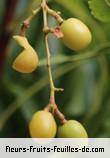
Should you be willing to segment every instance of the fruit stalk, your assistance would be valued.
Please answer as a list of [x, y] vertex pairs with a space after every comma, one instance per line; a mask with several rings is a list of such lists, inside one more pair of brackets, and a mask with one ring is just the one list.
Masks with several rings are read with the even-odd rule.
[[55, 91], [63, 91], [63, 89], [59, 88], [57, 88], [55, 87], [52, 75], [51, 60], [51, 55], [48, 42], [48, 33], [50, 33], [46, 30], [48, 30], [48, 23], [47, 14], [48, 12], [47, 7], [46, 0], [42, 0], [42, 4], [41, 4], [43, 12], [44, 28], [43, 27], [44, 35], [45, 45], [47, 57], [47, 64], [48, 72], [50, 87], [50, 96], [49, 103], [45, 109], [46, 110], [48, 111], [53, 110], [53, 112], [59, 119], [61, 123], [65, 123], [66, 121], [65, 117], [59, 110], [55, 102]]
[[42, 4], [41, 4], [43, 12], [44, 27], [43, 29], [44, 33], [45, 47], [46, 48], [47, 60], [48, 73], [50, 86], [50, 102], [49, 103], [53, 105], [55, 104], [55, 91], [63, 91], [63, 89], [59, 88], [55, 88], [52, 75], [51, 64], [51, 55], [48, 42], [48, 32], [49, 34], [48, 29], [49, 31], [48, 26], [47, 11], [47, 7], [46, 0], [42, 0]]
[[41, 9], [41, 7], [36, 8], [38, 9], [32, 10], [32, 14], [25, 20], [24, 21], [21, 27], [20, 34], [21, 36], [25, 36], [25, 33], [27, 29], [28, 29], [31, 22], [34, 17], [38, 14]]
[[47, 11], [45, 5], [46, 7], [46, 1], [44, 0], [42, 1], [42, 5], [41, 5], [43, 10], [43, 14], [44, 26], [44, 30], [43, 28], [44, 34], [45, 46], [47, 57], [47, 61], [48, 73], [50, 85], [51, 92], [50, 93], [50, 103], [54, 104], [55, 102], [55, 98], [54, 100], [55, 97], [54, 84], [52, 76], [51, 67], [51, 58], [50, 60], [51, 56], [49, 48], [48, 39], [48, 34], [47, 30], [48, 26], [47, 17]]
[[49, 14], [55, 18], [58, 22], [59, 24], [63, 23], [63, 19], [60, 15], [60, 12], [56, 12], [56, 11], [48, 7], [48, 5], [46, 5], [46, 7], [48, 14]]

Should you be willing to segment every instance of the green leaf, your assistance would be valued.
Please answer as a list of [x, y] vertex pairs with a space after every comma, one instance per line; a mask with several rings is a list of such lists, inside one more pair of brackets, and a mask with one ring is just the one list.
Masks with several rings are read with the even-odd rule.
[[[68, 91], [67, 92], [68, 94], [65, 94], [67, 95], [69, 94], [69, 96], [70, 96], [67, 103], [65, 104], [67, 104], [64, 109], [66, 116], [73, 117], [75, 117], [83, 115], [85, 110], [85, 98], [86, 92], [85, 85], [86, 87], [85, 82], [85, 75], [84, 68], [81, 64], [81, 66], [74, 71], [74, 70], [68, 74], [68, 78], [67, 78], [69, 82], [68, 81], [68, 85], [69, 91], [68, 93]], [[69, 92], [70, 92], [70, 90], [71, 88], [71, 92], [70, 94]], [[70, 77], [70, 81], [69, 79]]]
[[94, 17], [103, 22], [110, 22], [110, 0], [104, 0], [106, 1], [102, 0], [89, 0], [89, 7], [90, 5], [91, 12], [94, 16]]
[[89, 110], [86, 116], [86, 121], [90, 122], [89, 121], [92, 117], [93, 119], [93, 116], [99, 112], [101, 108], [103, 100], [103, 96], [106, 94], [108, 81], [108, 68], [107, 61], [105, 57], [105, 55], [104, 57], [103, 55], [98, 58], [98, 59], [100, 67], [100, 77], [98, 82], [96, 86], [96, 89], [94, 93], [94, 98], [92, 102], [91, 108], [89, 108]]
[[105, 0], [106, 4], [110, 7], [110, 0]]

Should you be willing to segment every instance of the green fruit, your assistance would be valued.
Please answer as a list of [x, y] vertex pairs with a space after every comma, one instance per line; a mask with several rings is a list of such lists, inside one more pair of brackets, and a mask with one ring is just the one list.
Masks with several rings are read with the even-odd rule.
[[58, 136], [60, 138], [88, 138], [88, 137], [87, 133], [85, 129], [82, 125], [82, 124], [75, 120], [71, 120], [67, 121], [64, 125], [61, 125], [58, 129], [57, 137]]
[[57, 129], [56, 124], [56, 123], [53, 116], [50, 112], [44, 111], [39, 111], [35, 113], [32, 118], [30, 122], [29, 127], [30, 134], [32, 138], [51, 138], [55, 137], [56, 133], [56, 127]]
[[90, 43], [92, 39], [91, 33], [87, 26], [82, 22], [79, 20], [75, 18], [70, 18], [66, 20], [61, 24], [61, 28], [60, 26], [62, 32], [64, 36], [61, 38], [65, 45], [69, 48], [73, 50], [77, 50], [76, 51], [86, 48]]

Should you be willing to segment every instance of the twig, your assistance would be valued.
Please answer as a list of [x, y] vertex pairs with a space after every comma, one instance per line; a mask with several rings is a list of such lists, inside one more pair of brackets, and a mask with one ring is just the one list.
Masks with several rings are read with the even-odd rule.
[[25, 20], [24, 21], [21, 27], [20, 34], [20, 35], [25, 36], [25, 33], [26, 31], [29, 27], [32, 20], [35, 16], [36, 15], [38, 14], [41, 9], [41, 7], [36, 8], [38, 9], [32, 10], [32, 15], [31, 15]]
[[48, 42], [48, 34], [47, 30], [48, 26], [47, 13], [46, 1], [44, 0], [42, 1], [42, 5], [41, 5], [43, 10], [43, 14], [44, 26], [44, 30], [43, 28], [44, 33], [44, 37], [46, 50], [47, 58], [47, 63], [48, 71], [50, 86], [50, 102], [48, 103], [52, 104], [55, 104], [55, 91], [60, 91], [64, 90], [60, 88], [59, 90], [59, 88], [55, 88], [52, 75], [51, 66], [51, 55]]
[[53, 111], [53, 115], [54, 113], [59, 119], [61, 123], [65, 123], [66, 121], [65, 117], [60, 111], [57, 106], [55, 102], [55, 91], [63, 91], [63, 89], [59, 88], [55, 88], [55, 87], [52, 75], [51, 64], [51, 55], [48, 42], [48, 33], [50, 33], [46, 30], [48, 30], [48, 26], [47, 11], [47, 7], [46, 0], [42, 0], [42, 4], [41, 4], [43, 12], [44, 28], [43, 27], [44, 35], [45, 45], [46, 49], [47, 59], [47, 64], [48, 72], [50, 87], [50, 96], [49, 103], [45, 109], [45, 110], [50, 111], [52, 110]]
[[56, 11], [48, 7], [48, 5], [46, 5], [46, 7], [48, 14], [49, 14], [55, 18], [58, 22], [60, 24], [62, 24], [64, 20], [63, 19], [60, 15], [60, 12], [56, 12]]

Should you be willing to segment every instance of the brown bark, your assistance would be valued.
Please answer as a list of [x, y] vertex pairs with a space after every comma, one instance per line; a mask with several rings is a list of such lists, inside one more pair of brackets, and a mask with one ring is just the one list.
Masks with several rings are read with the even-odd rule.
[[5, 60], [6, 54], [6, 50], [11, 37], [13, 32], [13, 30], [9, 29], [9, 26], [12, 21], [14, 17], [16, 7], [18, 0], [6, 0], [5, 3], [5, 8], [4, 15], [1, 26], [0, 31], [0, 74], [4, 73], [3, 72]]

